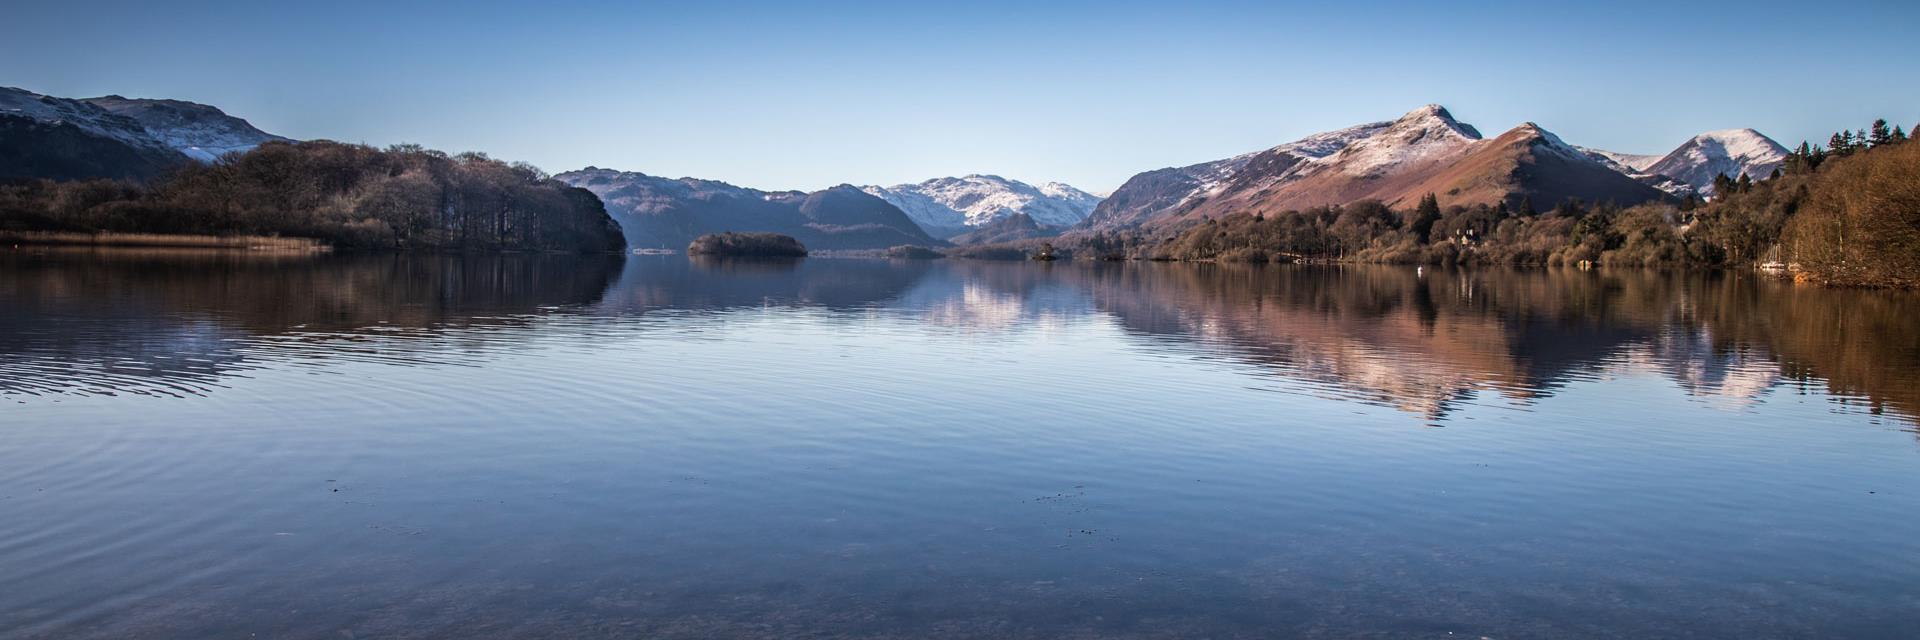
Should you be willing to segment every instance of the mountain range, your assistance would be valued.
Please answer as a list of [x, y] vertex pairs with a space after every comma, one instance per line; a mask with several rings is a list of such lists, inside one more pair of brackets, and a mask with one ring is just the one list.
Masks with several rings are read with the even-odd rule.
[[[1393, 120], [1356, 125], [1225, 159], [1135, 174], [1105, 199], [1062, 183], [1031, 184], [990, 174], [938, 178], [887, 187], [842, 185], [818, 191], [765, 191], [694, 178], [674, 179], [593, 167], [554, 176], [599, 195], [635, 247], [679, 248], [701, 234], [727, 230], [785, 232], [818, 249], [871, 249], [903, 244], [929, 245], [990, 243], [1054, 235], [1066, 229], [1154, 229], [1236, 213], [1268, 213], [1371, 199], [1404, 208], [1433, 193], [1443, 205], [1500, 203], [1545, 209], [1569, 198], [1625, 204], [1711, 194], [1716, 176], [1766, 178], [1785, 159], [1787, 149], [1751, 128], [1711, 131], [1691, 138], [1666, 155], [1639, 155], [1575, 146], [1531, 122], [1488, 138], [1438, 105], [1426, 105]], [[110, 96], [71, 100], [0, 86], [0, 179], [149, 179], [182, 162], [206, 162], [282, 138], [211, 106], [183, 101]]]
[[1369, 123], [1319, 134], [1261, 151], [1205, 163], [1136, 174], [1104, 200], [1080, 227], [1094, 229], [1151, 228], [1237, 212], [1265, 213], [1373, 199], [1398, 207], [1411, 206], [1426, 194], [1434, 194], [1443, 205], [1491, 204], [1548, 207], [1570, 198], [1626, 205], [1692, 194], [1710, 195], [1713, 179], [1721, 173], [1765, 178], [1785, 158], [1786, 148], [1750, 129], [1711, 132], [1697, 136], [1665, 156], [1640, 156], [1576, 147], [1534, 123], [1526, 123], [1489, 139], [1439, 105], [1426, 105], [1391, 121]]
[[553, 176], [570, 185], [586, 189], [599, 196], [634, 247], [681, 249], [699, 235], [723, 231], [776, 232], [794, 236], [811, 249], [869, 249], [903, 245], [940, 246], [946, 243], [929, 235], [897, 207], [854, 186], [842, 185], [814, 192], [786, 191], [768, 192], [715, 181], [690, 178], [673, 179], [593, 167]]
[[12, 87], [0, 87], [0, 150], [0, 179], [21, 178], [77, 179], [88, 178], [145, 179], [158, 175], [175, 164], [192, 160], [210, 161], [225, 153], [249, 150], [263, 142], [287, 139], [269, 134], [212, 106], [175, 100], [131, 99], [115, 95], [84, 99], [59, 98]]
[[1018, 215], [1028, 216], [1032, 224], [1057, 227], [1073, 226], [1088, 217], [1101, 199], [1089, 193], [1063, 183], [1051, 182], [1036, 186], [994, 175], [971, 174], [966, 176], [937, 178], [914, 184], [902, 184], [891, 187], [867, 186], [864, 190], [897, 206], [929, 233], [944, 238], [951, 238], [979, 230], [996, 222]]

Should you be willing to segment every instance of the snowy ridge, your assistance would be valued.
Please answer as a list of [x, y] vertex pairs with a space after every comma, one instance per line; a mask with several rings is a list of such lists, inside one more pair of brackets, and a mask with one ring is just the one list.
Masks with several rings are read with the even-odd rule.
[[1354, 141], [1330, 156], [1316, 159], [1315, 165], [1336, 167], [1352, 176], [1376, 176], [1390, 172], [1396, 168], [1433, 157], [1458, 153], [1482, 137], [1474, 127], [1457, 122], [1446, 109], [1436, 104], [1430, 104], [1410, 112], [1376, 133]]
[[108, 138], [138, 148], [176, 152], [202, 162], [211, 162], [225, 153], [250, 150], [263, 142], [289, 139], [262, 132], [242, 119], [231, 116], [212, 106], [175, 100], [133, 99], [116, 96], [86, 99], [58, 98], [12, 87], [0, 87], [0, 116], [12, 115], [50, 124], [71, 124], [92, 135]]
[[0, 87], [0, 116], [22, 117], [49, 124], [71, 124], [90, 134], [115, 140], [133, 147], [152, 149], [169, 149], [167, 145], [151, 135], [136, 121], [85, 101], [53, 97], [13, 87]]
[[[1382, 121], [1353, 126], [1332, 131], [1318, 133], [1262, 151], [1247, 153], [1223, 160], [1184, 167], [1180, 169], [1196, 182], [1197, 186], [1180, 199], [1178, 206], [1200, 199], [1216, 196], [1255, 158], [1262, 155], [1286, 154], [1311, 162], [1322, 160], [1340, 152], [1360, 141], [1368, 139], [1391, 128], [1395, 121]], [[1278, 182], [1290, 176], [1272, 176], [1268, 182]]]
[[1037, 187], [1023, 182], [994, 175], [973, 174], [961, 177], [936, 178], [915, 184], [903, 184], [890, 187], [866, 186], [861, 189], [898, 207], [918, 224], [937, 235], [981, 227], [1017, 214], [1024, 214], [1043, 225], [1069, 226], [1080, 222], [1090, 215], [1101, 199], [1064, 183], [1049, 182]]
[[692, 178], [674, 179], [590, 166], [583, 169], [555, 175], [554, 178], [576, 187], [584, 188], [609, 201], [616, 197], [632, 197], [614, 195], [636, 186], [643, 186], [646, 196], [624, 203], [638, 211], [647, 212], [674, 204], [678, 200], [709, 200], [719, 196], [770, 201], [779, 197], [799, 195], [799, 192], [767, 192], [733, 185], [725, 182]]
[[1476, 128], [1456, 121], [1442, 105], [1430, 104], [1408, 112], [1397, 120], [1370, 123], [1315, 135], [1275, 147], [1259, 155], [1285, 154], [1299, 160], [1278, 173], [1243, 175], [1247, 161], [1231, 165], [1231, 173], [1208, 182], [1182, 201], [1182, 205], [1197, 199], [1217, 197], [1228, 186], [1238, 191], [1261, 191], [1323, 173], [1365, 177], [1376, 177], [1389, 174], [1402, 167], [1440, 157], [1463, 154], [1482, 138]]
[[267, 141], [285, 141], [289, 139], [261, 131], [243, 119], [229, 115], [215, 107], [186, 101], [158, 99], [132, 99], [111, 95], [81, 101], [136, 121], [154, 139], [197, 160], [210, 162], [227, 153], [248, 151]]
[[1593, 157], [1574, 146], [1567, 143], [1556, 134], [1546, 130], [1533, 122], [1527, 122], [1516, 129], [1537, 139], [1533, 146], [1537, 149], [1556, 154], [1566, 159], [1588, 162], [1597, 162]]
[[1295, 141], [1274, 147], [1272, 151], [1280, 151], [1307, 158], [1324, 158], [1340, 151], [1359, 140], [1369, 138], [1392, 126], [1394, 121], [1379, 121], [1311, 135]]
[[1658, 155], [1628, 154], [1581, 146], [1574, 147], [1586, 154], [1591, 158], [1620, 172], [1631, 175], [1644, 172], [1646, 168], [1659, 161], [1662, 157]]
[[1458, 122], [1440, 105], [1429, 105], [1413, 110], [1397, 120], [1373, 122], [1311, 135], [1285, 144], [1216, 161], [1146, 172], [1135, 176], [1108, 197], [1086, 224], [1096, 226], [1139, 224], [1166, 212], [1184, 210], [1222, 195], [1225, 191], [1257, 191], [1285, 184], [1327, 170], [1362, 172], [1381, 171], [1446, 150], [1457, 151], [1480, 137], [1477, 129]]

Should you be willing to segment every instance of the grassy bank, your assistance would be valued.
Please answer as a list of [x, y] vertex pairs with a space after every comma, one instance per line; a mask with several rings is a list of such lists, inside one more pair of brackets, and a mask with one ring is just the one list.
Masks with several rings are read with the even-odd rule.
[[0, 231], [0, 245], [40, 245], [63, 246], [201, 248], [291, 251], [327, 251], [329, 246], [315, 239], [269, 236], [232, 236], [175, 234], [113, 233]]

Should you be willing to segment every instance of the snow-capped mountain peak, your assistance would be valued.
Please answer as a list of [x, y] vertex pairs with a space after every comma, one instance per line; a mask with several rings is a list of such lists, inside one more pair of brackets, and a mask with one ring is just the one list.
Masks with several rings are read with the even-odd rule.
[[1439, 155], [1456, 153], [1481, 138], [1480, 133], [1470, 125], [1458, 122], [1442, 105], [1430, 104], [1409, 112], [1381, 129], [1346, 145], [1336, 153], [1316, 160], [1318, 164], [1337, 169], [1350, 175], [1380, 175], [1408, 163]]
[[1532, 145], [1537, 149], [1556, 154], [1566, 158], [1587, 162], [1597, 162], [1590, 155], [1567, 143], [1557, 135], [1533, 122], [1526, 122], [1514, 130], [1533, 139]]
[[1748, 128], [1709, 131], [1696, 137], [1692, 141], [1704, 147], [1717, 147], [1719, 152], [1743, 164], [1773, 162], [1783, 159], [1786, 154], [1783, 146], [1755, 130]]
[[890, 187], [868, 186], [862, 189], [897, 206], [918, 224], [935, 235], [954, 235], [1017, 214], [1025, 214], [1041, 225], [1070, 226], [1086, 218], [1100, 201], [1098, 197], [1063, 183], [1051, 182], [1038, 186], [990, 174], [970, 174], [959, 177], [934, 178], [915, 184], [903, 184]]
[[1713, 180], [1720, 175], [1735, 177], [1745, 174], [1756, 180], [1768, 177], [1787, 157], [1788, 149], [1753, 129], [1728, 129], [1707, 132], [1694, 137], [1646, 168], [1647, 173], [1665, 175], [1690, 185], [1701, 192], [1711, 194]]

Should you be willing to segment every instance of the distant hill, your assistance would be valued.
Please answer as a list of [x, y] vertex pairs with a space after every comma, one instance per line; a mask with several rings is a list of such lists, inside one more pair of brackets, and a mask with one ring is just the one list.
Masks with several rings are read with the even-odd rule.
[[897, 207], [848, 184], [810, 193], [795, 191], [766, 192], [715, 181], [688, 178], [672, 179], [616, 170], [591, 167], [554, 176], [558, 180], [593, 192], [605, 202], [608, 211], [622, 226], [631, 247], [682, 248], [699, 236], [728, 231], [777, 233], [792, 236], [813, 250], [879, 249], [908, 244], [944, 247], [946, 243], [926, 233]]

